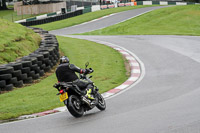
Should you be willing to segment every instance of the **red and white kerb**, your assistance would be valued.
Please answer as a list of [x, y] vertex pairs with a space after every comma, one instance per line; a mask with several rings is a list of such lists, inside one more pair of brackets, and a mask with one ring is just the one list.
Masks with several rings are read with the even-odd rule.
[[128, 60], [130, 66], [131, 72], [130, 76], [124, 83], [119, 86], [116, 87], [116, 88], [109, 90], [109, 91], [102, 94], [104, 98], [107, 98], [125, 89], [134, 83], [138, 80], [141, 74], [141, 68], [139, 62], [133, 57], [134, 56], [130, 54], [125, 50], [121, 49], [120, 47], [114, 46], [109, 46], [116, 50], [120, 52], [126, 59], [127, 60]]

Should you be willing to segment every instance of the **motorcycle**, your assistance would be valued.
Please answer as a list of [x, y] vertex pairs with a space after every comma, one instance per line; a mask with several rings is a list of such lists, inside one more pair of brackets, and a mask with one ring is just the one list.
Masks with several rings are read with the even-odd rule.
[[[85, 89], [83, 90], [77, 86], [74, 82], [63, 82], [57, 83], [52, 87], [54, 87], [60, 92], [56, 95], [60, 95], [60, 102], [63, 102], [66, 106], [71, 115], [77, 118], [83, 116], [84, 112], [88, 111], [92, 109], [96, 106], [98, 109], [102, 111], [106, 109], [106, 105], [105, 101], [103, 97], [99, 92], [99, 91], [98, 87], [94, 85], [94, 84], [91, 80], [92, 76], [89, 76], [87, 75], [93, 72], [93, 69], [89, 67], [90, 73], [84, 74], [80, 74], [80, 76], [79, 76], [81, 80], [85, 80], [89, 81], [89, 83], [93, 84], [94, 88], [92, 94], [94, 98], [93, 100], [89, 99], [85, 97], [86, 91]], [[89, 63], [88, 61], [85, 65], [86, 69], [88, 67]]]

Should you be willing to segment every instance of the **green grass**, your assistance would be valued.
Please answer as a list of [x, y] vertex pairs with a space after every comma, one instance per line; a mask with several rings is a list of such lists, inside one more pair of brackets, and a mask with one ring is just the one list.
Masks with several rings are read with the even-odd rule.
[[64, 45], [61, 45], [61, 49], [64, 53], [66, 55], [69, 57], [72, 63], [77, 64], [82, 68], [84, 68], [87, 61], [90, 62], [89, 68], [90, 67], [91, 67], [95, 70], [93, 80], [95, 81], [96, 85], [100, 87], [100, 92], [104, 92], [116, 86], [121, 84], [126, 79], [125, 75], [126, 71], [124, 65], [124, 61], [122, 58], [121, 54], [109, 47], [104, 45], [88, 41], [76, 39], [66, 38], [62, 37], [58, 37], [59, 42]]
[[92, 31], [94, 32], [82, 33], [85, 35], [192, 35], [199, 36], [200, 34], [200, 5], [190, 5], [186, 6], [177, 6], [159, 9], [156, 10], [145, 14], [122, 23], [115, 25], [100, 30]]
[[1, 10], [0, 13], [0, 19], [5, 19], [13, 22], [14, 21], [20, 20], [33, 17], [38, 16], [36, 15], [17, 15], [17, 12], [14, 12], [14, 10]]
[[27, 55], [35, 50], [39, 47], [39, 43], [41, 39], [39, 35], [35, 33], [31, 30], [26, 28], [27, 27], [22, 26], [19, 24], [15, 24], [6, 20], [4, 20], [0, 19], [0, 64], [5, 64], [9, 62], [15, 61], [17, 57], [18, 58]]
[[108, 9], [92, 12], [88, 13], [78, 16], [66, 19], [59, 21], [57, 21], [50, 23], [40, 25], [32, 26], [35, 27], [41, 28], [48, 31], [49, 31], [63, 28], [68, 27], [79, 24], [90, 21], [94, 19], [95, 19], [111, 14], [124, 11], [140, 8], [149, 7], [151, 6], [130, 6], [128, 7], [123, 7]]
[[[101, 93], [113, 88], [119, 85], [124, 82], [128, 78], [125, 74], [126, 72], [123, 59], [121, 54], [114, 50], [104, 45], [84, 40], [75, 39], [57, 36], [60, 46], [63, 53], [70, 58], [70, 62], [73, 63], [82, 68], [84, 68], [85, 62], [89, 61], [90, 63], [89, 67], [92, 67], [94, 70], [93, 77], [92, 79], [99, 88]], [[39, 83], [26, 87], [14, 90], [8, 93], [0, 94], [0, 120], [18, 117], [18, 116], [28, 114], [44, 111], [65, 105], [59, 102], [59, 97], [55, 95], [57, 94], [57, 90], [55, 88], [51, 87], [57, 82], [55, 74], [54, 74], [44, 79]]]

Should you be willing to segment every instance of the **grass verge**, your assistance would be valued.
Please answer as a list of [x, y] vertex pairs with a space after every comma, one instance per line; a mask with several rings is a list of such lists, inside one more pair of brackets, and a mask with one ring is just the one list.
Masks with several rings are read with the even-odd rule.
[[17, 15], [17, 12], [14, 12], [13, 8], [12, 10], [10, 9], [8, 10], [1, 10], [0, 13], [0, 17], [1, 19], [5, 19], [9, 21], [13, 21], [11, 22], [24, 19], [37, 16], [38, 15]]
[[86, 33], [82, 33], [85, 35], [192, 35], [199, 36], [200, 34], [200, 22], [199, 24], [200, 16], [200, 5], [189, 5], [185, 6], [177, 6], [159, 9], [153, 11], [140, 16], [129, 20], [125, 22], [102, 29]]
[[[60, 46], [63, 53], [70, 58], [70, 62], [73, 63], [82, 68], [84, 68], [85, 62], [89, 61], [90, 63], [89, 67], [92, 67], [94, 70], [93, 77], [92, 79], [99, 88], [101, 93], [113, 88], [119, 85], [124, 82], [128, 78], [125, 74], [126, 72], [123, 59], [121, 54], [114, 50], [104, 45], [84, 40], [63, 37], [57, 36]], [[44, 111], [58, 107], [64, 104], [59, 102], [59, 97], [55, 95], [57, 94], [57, 90], [55, 88], [51, 87], [57, 82], [55, 74], [52, 75], [40, 81], [39, 83], [12, 91], [8, 93], [0, 94], [0, 120], [12, 118], [15, 118], [21, 115], [31, 114], [34, 113]]]
[[[63, 28], [72, 26], [86, 22], [102, 17], [108, 15], [119, 12], [130, 10], [134, 9], [148, 7], [152, 7], [150, 6], [129, 6], [127, 7], [123, 7], [108, 9], [92, 12], [88, 13], [78, 16], [66, 19], [59, 21], [57, 21], [50, 23], [40, 25], [32, 26], [35, 27], [41, 28], [48, 31], [49, 31]], [[154, 4], [153, 6], [155, 6]]]
[[19, 24], [15, 24], [6, 20], [0, 19], [0, 64], [5, 64], [9, 62], [15, 61], [17, 57], [18, 58], [27, 55], [35, 50], [39, 47], [39, 43], [41, 39], [39, 35], [35, 33], [31, 30], [26, 28], [27, 27], [22, 26]]

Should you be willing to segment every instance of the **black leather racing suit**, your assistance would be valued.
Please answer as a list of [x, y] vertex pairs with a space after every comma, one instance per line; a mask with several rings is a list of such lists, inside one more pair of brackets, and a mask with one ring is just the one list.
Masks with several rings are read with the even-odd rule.
[[91, 88], [92, 90], [93, 86], [93, 85], [89, 83], [89, 81], [84, 80], [84, 81], [79, 79], [75, 72], [77, 72], [81, 74], [83, 73], [87, 73], [87, 69], [82, 69], [78, 67], [73, 64], [66, 63], [62, 63], [64, 64], [60, 64], [57, 68], [56, 71], [56, 75], [59, 83], [60, 82], [70, 82], [75, 81], [73, 82], [81, 88], [79, 89], [83, 89], [81, 90], [88, 88], [88, 89]]

